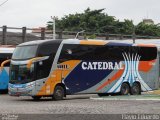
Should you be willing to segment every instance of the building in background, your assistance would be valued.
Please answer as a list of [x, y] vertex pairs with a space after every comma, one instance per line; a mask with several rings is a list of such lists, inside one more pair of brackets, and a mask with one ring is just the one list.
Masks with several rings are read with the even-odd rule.
[[153, 25], [154, 23], [155, 22], [151, 19], [143, 19], [143, 23], [147, 24], [148, 25]]

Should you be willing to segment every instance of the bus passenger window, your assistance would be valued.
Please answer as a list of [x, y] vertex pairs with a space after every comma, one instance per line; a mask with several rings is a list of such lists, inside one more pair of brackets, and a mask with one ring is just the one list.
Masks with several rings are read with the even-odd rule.
[[[0, 58], [0, 64], [6, 60], [11, 59], [12, 54], [10, 53], [5, 54], [7, 53], [1, 53]], [[10, 62], [9, 62], [5, 64], [5, 67], [9, 67], [10, 66]]]

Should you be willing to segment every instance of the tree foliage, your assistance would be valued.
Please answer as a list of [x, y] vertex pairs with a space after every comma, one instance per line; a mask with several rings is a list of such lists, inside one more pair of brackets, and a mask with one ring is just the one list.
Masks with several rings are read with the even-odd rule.
[[[99, 33], [103, 33], [122, 34], [126, 34], [131, 35], [134, 31], [135, 29], [136, 34], [141, 35], [146, 35], [159, 36], [160, 34], [160, 27], [159, 27], [156, 25], [146, 25], [146, 24], [142, 22], [135, 26], [134, 25], [132, 20], [129, 20], [125, 19], [124, 22], [122, 22], [118, 20], [116, 20], [114, 16], [110, 16], [102, 11], [104, 11], [104, 9], [92, 10], [89, 9], [91, 8], [87, 8], [84, 12], [85, 13], [79, 13], [66, 15], [60, 19], [57, 19], [56, 22], [56, 30], [67, 31], [79, 31], [84, 30], [87, 32]], [[52, 21], [49, 21], [47, 24], [48, 29], [52, 29]]]
[[160, 27], [157, 25], [153, 25], [155, 24], [151, 25], [153, 24], [149, 25], [144, 23], [145, 22], [140, 22], [136, 27], [136, 34], [138, 35], [142, 35], [155, 36], [160, 36]]

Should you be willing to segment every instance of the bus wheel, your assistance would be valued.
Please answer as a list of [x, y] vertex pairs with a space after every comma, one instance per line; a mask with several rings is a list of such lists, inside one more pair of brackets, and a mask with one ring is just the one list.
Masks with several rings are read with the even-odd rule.
[[32, 98], [36, 101], [40, 100], [41, 98], [41, 96], [32, 96]]
[[139, 83], [133, 83], [133, 86], [131, 88], [131, 95], [140, 95], [141, 93], [141, 88]]
[[120, 94], [123, 95], [128, 95], [130, 90], [130, 88], [128, 84], [127, 83], [123, 83], [121, 86]]
[[64, 96], [64, 91], [63, 87], [59, 86], [56, 86], [54, 91], [53, 98], [55, 100], [62, 100]]

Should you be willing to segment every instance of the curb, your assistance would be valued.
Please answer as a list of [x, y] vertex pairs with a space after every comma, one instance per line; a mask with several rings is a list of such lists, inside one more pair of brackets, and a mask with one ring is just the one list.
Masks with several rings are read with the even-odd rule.
[[[146, 101], [144, 100], [149, 101], [147, 100], [154, 101], [160, 101], [160, 95], [142, 95], [138, 96], [114, 96], [100, 97], [90, 97], [91, 100], [132, 100], [132, 101], [134, 100], [139, 101], [143, 101], [141, 100]], [[154, 98], [155, 97], [157, 98]]]

